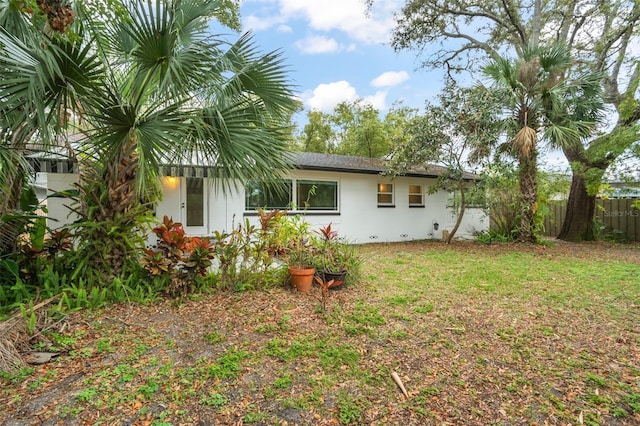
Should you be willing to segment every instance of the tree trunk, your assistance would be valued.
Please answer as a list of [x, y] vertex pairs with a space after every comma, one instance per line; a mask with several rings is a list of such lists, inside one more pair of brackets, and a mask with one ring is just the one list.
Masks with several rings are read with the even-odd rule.
[[114, 277], [121, 276], [125, 270], [128, 258], [136, 255], [134, 243], [137, 230], [137, 219], [141, 212], [139, 199], [135, 191], [135, 182], [138, 165], [138, 156], [136, 152], [136, 138], [131, 138], [128, 143], [124, 145], [118, 157], [107, 164], [101, 175], [90, 168], [87, 170], [81, 185], [83, 193], [82, 198], [85, 221], [101, 225], [88, 227], [89, 234], [85, 235], [86, 240], [99, 241], [104, 250], [96, 250], [88, 247], [88, 262], [104, 282], [109, 282]]
[[584, 176], [574, 172], [567, 205], [567, 209], [561, 230], [557, 238], [563, 240], [572, 242], [591, 241], [595, 239], [593, 228], [593, 223], [595, 211], [596, 196], [588, 193]]
[[535, 223], [535, 217], [537, 205], [537, 198], [538, 194], [537, 187], [537, 169], [536, 152], [531, 152], [529, 156], [520, 158], [520, 189], [522, 198], [521, 202], [520, 221], [517, 240], [521, 242], [536, 242]]
[[589, 160], [587, 152], [583, 149], [573, 147], [563, 149], [566, 159], [570, 162], [572, 170], [572, 181], [563, 225], [557, 238], [563, 240], [571, 242], [590, 241], [595, 240], [593, 227], [596, 199], [595, 191], [589, 191], [589, 184], [599, 184], [609, 164], [608, 159], [602, 159], [598, 162], [593, 162]]
[[461, 199], [459, 212], [458, 213], [456, 222], [453, 228], [446, 239], [445, 243], [450, 244], [454, 237], [461, 223], [466, 209], [465, 197], [465, 193], [464, 182], [460, 186]]
[[[0, 217], [6, 214], [13, 214], [20, 209], [20, 201], [22, 193], [24, 187], [26, 171], [19, 166], [17, 166], [16, 170], [10, 171], [6, 179], [6, 187], [1, 190], [2, 198], [0, 205]], [[15, 220], [5, 222], [0, 220], [0, 255], [6, 255], [14, 253], [17, 249], [18, 235], [22, 226], [18, 225]]]

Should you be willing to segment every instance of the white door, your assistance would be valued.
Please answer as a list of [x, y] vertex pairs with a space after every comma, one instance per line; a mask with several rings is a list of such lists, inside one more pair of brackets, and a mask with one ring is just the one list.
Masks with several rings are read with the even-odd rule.
[[182, 198], [181, 203], [182, 217], [181, 221], [187, 235], [208, 235], [208, 210], [207, 187], [206, 179], [202, 178], [184, 178], [182, 186]]

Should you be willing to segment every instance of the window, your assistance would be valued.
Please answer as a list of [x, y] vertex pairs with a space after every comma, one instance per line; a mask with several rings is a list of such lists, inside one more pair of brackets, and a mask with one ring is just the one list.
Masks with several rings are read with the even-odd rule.
[[281, 181], [266, 183], [268, 182], [249, 181], [245, 186], [245, 210], [255, 210], [259, 208], [274, 209], [289, 209], [292, 201], [292, 180], [283, 180]]
[[389, 183], [378, 183], [378, 188], [377, 199], [379, 207], [390, 206], [394, 206], [393, 184]]
[[186, 226], [204, 226], [204, 179], [200, 178], [187, 178], [186, 183]]
[[275, 209], [291, 209], [293, 200], [297, 211], [338, 211], [338, 181], [298, 180], [287, 180], [269, 184], [265, 182], [250, 181], [245, 186], [245, 211], [253, 211], [258, 208]]
[[422, 185], [409, 185], [409, 207], [424, 207], [424, 202], [423, 189]]
[[296, 190], [297, 196], [296, 200], [297, 208], [301, 210], [329, 210], [334, 211], [338, 210], [338, 199], [337, 182], [331, 181], [297, 180]]

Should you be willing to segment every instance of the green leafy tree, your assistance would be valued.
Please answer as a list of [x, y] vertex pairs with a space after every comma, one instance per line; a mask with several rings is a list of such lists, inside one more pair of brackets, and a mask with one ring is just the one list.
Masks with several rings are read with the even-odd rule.
[[[42, 139], [47, 139], [46, 125], [56, 121], [57, 127], [81, 136], [77, 155], [81, 160], [81, 213], [93, 224], [102, 224], [99, 231], [92, 224], [88, 246], [99, 243], [114, 250], [89, 253], [89, 264], [107, 277], [121, 274], [127, 259], [135, 255], [134, 247], [121, 237], [139, 225], [138, 219], [146, 203], [154, 203], [154, 190], [162, 163], [210, 164], [213, 177], [225, 178], [226, 188], [235, 179], [261, 179], [288, 168], [286, 148], [290, 130], [286, 125], [298, 105], [289, 86], [281, 54], [274, 52], [262, 53], [247, 33], [232, 43], [211, 34], [209, 27], [211, 18], [233, 23], [234, 12], [228, 12], [229, 1], [207, 0], [154, 1], [117, 3], [116, 12], [103, 16], [93, 12], [93, 3], [75, 2], [76, 22], [73, 35], [50, 37], [32, 26], [21, 36], [0, 30], [0, 66], [4, 77], [0, 83], [1, 108], [22, 114], [22, 122], [34, 127]], [[76, 120], [59, 122], [70, 116]]]
[[331, 153], [335, 151], [335, 146], [331, 143], [335, 138], [335, 134], [330, 122], [330, 116], [320, 111], [313, 111], [307, 112], [307, 123], [298, 137], [298, 149], [304, 152]]
[[356, 102], [352, 104], [340, 104], [336, 110], [338, 123], [343, 130], [343, 137], [337, 148], [337, 152], [341, 154], [374, 158], [378, 158], [388, 154], [391, 148], [391, 142], [380, 117], [379, 111], [370, 105]]
[[457, 220], [447, 238], [446, 243], [451, 243], [463, 219], [467, 203], [467, 193], [474, 190], [474, 176], [466, 171], [483, 158], [488, 146], [494, 145], [499, 135], [498, 111], [491, 95], [484, 88], [465, 89], [457, 86], [450, 80], [438, 98], [438, 104], [426, 104], [424, 114], [415, 116], [408, 121], [404, 134], [397, 138], [387, 166], [388, 172], [393, 175], [402, 175], [417, 167], [422, 167], [428, 170], [436, 164], [438, 168], [444, 167], [444, 171], [439, 174], [434, 184], [429, 187], [429, 193], [445, 190], [459, 194], [457, 205]]
[[298, 148], [304, 151], [330, 153], [377, 158], [387, 155], [390, 151], [394, 137], [403, 132], [403, 127], [411, 116], [415, 114], [415, 110], [399, 104], [392, 107], [382, 120], [378, 110], [360, 100], [353, 102], [342, 102], [336, 106], [331, 114], [323, 113], [319, 111], [311, 111], [307, 113], [308, 122], [298, 136]]
[[572, 182], [564, 227], [558, 237], [569, 241], [592, 240], [595, 197], [602, 178], [610, 165], [638, 139], [640, 64], [633, 48], [638, 42], [637, 26], [640, 21], [640, 2], [633, 0], [581, 0], [577, 1], [557, 0], [548, 1], [492, 0], [480, 2], [461, 0], [443, 2], [439, 0], [407, 0], [397, 15], [391, 43], [396, 50], [416, 50], [427, 68], [445, 68], [450, 75], [466, 72], [474, 74], [487, 57], [496, 60], [505, 52], [519, 58], [531, 46], [561, 44], [568, 46], [575, 61], [571, 68], [586, 68], [604, 75], [604, 98], [615, 117], [608, 121], [616, 124], [591, 138], [584, 138], [581, 144], [572, 144], [562, 148], [572, 170]]

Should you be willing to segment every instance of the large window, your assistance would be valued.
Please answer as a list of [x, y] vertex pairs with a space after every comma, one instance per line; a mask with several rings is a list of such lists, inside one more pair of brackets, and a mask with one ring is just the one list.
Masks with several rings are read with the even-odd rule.
[[377, 196], [377, 202], [379, 207], [390, 207], [394, 206], [394, 200], [393, 183], [378, 183]]
[[281, 180], [283, 181], [271, 182], [270, 183], [255, 181], [249, 181], [245, 186], [245, 211], [255, 210], [259, 208], [274, 209], [289, 209], [292, 201], [292, 180]]
[[424, 203], [423, 186], [421, 185], [409, 185], [409, 207], [423, 207]]
[[338, 181], [308, 180], [298, 179], [294, 180], [279, 181], [274, 186], [273, 182], [269, 184], [263, 182], [251, 181], [245, 185], [245, 211], [253, 211], [259, 208], [274, 209], [292, 209], [294, 199], [296, 211], [338, 211]]
[[333, 181], [298, 180], [296, 181], [296, 189], [297, 195], [296, 202], [298, 210], [327, 210], [334, 211], [338, 209], [338, 199], [337, 182]]

